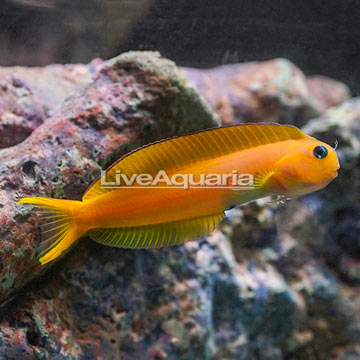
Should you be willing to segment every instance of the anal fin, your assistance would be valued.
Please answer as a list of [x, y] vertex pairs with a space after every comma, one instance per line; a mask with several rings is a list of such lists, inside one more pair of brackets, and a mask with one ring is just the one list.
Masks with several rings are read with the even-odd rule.
[[106, 228], [101, 228], [90, 230], [89, 234], [93, 240], [102, 244], [115, 247], [139, 249], [144, 248], [161, 248], [159, 247], [178, 245], [199, 238], [213, 231], [225, 215], [222, 211], [222, 213], [214, 215], [161, 224], [132, 227]]

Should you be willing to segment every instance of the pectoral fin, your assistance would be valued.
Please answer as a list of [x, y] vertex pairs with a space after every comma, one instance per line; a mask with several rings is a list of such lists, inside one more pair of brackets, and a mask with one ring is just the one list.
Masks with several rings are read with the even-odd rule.
[[254, 185], [257, 190], [264, 190], [267, 188], [267, 184], [271, 181], [271, 178], [275, 175], [275, 171], [271, 170], [267, 170], [259, 172], [255, 175], [254, 184]]

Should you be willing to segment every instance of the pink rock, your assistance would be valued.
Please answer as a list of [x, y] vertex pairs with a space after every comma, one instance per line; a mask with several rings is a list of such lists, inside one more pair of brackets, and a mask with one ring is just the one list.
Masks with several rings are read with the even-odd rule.
[[345, 84], [327, 77], [316, 75], [315, 76], [311, 76], [306, 79], [307, 86], [310, 92], [313, 96], [318, 108], [321, 113], [325, 112], [329, 108], [338, 105], [343, 102], [351, 98], [351, 94], [349, 88]]
[[[277, 59], [268, 61], [237, 64], [220, 66], [212, 69], [202, 70], [187, 68], [182, 69], [183, 73], [194, 85], [218, 114], [223, 124], [251, 122], [274, 122], [287, 123], [301, 126], [308, 120], [321, 114], [330, 106], [338, 104], [347, 99], [350, 95], [345, 85], [330, 79], [326, 82], [325, 80], [315, 82], [312, 77], [309, 81], [300, 69], [286, 59]], [[325, 88], [333, 91], [333, 95], [324, 95]]]
[[134, 52], [124, 54], [105, 63], [91, 84], [65, 101], [62, 107], [56, 111], [24, 141], [16, 146], [0, 150], [0, 254], [2, 265], [1, 278], [11, 277], [11, 281], [0, 282], [0, 299], [5, 297], [12, 291], [21, 287], [45, 268], [41, 268], [34, 250], [39, 244], [41, 236], [33, 213], [29, 207], [16, 205], [16, 201], [19, 197], [40, 195], [58, 198], [79, 199], [90, 183], [100, 175], [100, 169], [109, 165], [121, 155], [132, 148], [158, 139], [217, 125], [216, 120], [210, 110], [193, 88], [185, 84], [173, 62], [161, 58], [159, 54]]

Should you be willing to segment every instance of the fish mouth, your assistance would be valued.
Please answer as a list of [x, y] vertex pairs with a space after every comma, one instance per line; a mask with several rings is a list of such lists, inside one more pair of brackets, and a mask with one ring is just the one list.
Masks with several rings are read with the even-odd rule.
[[332, 173], [331, 175], [332, 179], [335, 179], [338, 175], [338, 171], [340, 168], [339, 162], [336, 167], [337, 168], [334, 168]]
[[336, 171], [340, 168], [338, 168], [334, 170], [331, 177], [333, 178], [331, 179], [335, 179], [338, 175], [338, 171]]

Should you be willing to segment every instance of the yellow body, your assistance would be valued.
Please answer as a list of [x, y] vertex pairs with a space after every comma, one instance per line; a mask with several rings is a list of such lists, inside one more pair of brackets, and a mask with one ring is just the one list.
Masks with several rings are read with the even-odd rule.
[[[123, 158], [107, 171], [113, 180], [117, 169], [129, 175], [142, 172], [155, 174], [159, 170], [165, 170], [170, 177], [175, 174], [191, 174], [197, 179], [203, 174], [230, 174], [235, 171], [239, 174], [251, 174], [255, 180], [254, 187], [250, 189], [240, 190], [231, 186], [229, 178], [227, 186], [211, 187], [175, 188], [169, 185], [141, 187], [128, 186], [114, 189], [102, 189], [99, 180], [88, 190], [81, 202], [39, 198], [23, 198], [20, 203], [31, 203], [54, 212], [54, 218], [60, 214], [59, 222], [50, 230], [55, 232], [54, 243], [40, 261], [44, 264], [56, 258], [78, 238], [87, 232], [95, 240], [107, 245], [133, 248], [150, 247], [179, 244], [205, 234], [212, 230], [223, 215], [226, 208], [269, 195], [298, 196], [321, 189], [337, 176], [339, 165], [334, 149], [328, 145], [304, 134], [296, 128], [283, 125], [253, 124], [213, 129], [160, 142], [140, 149]], [[327, 156], [321, 159], [314, 156], [314, 148], [319, 146], [326, 147]]]

